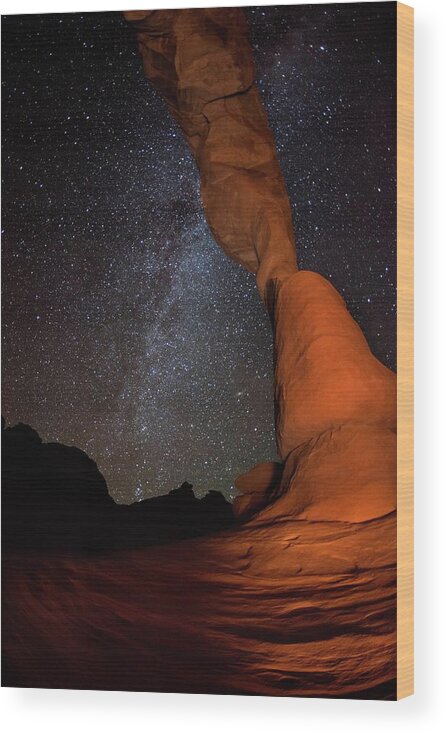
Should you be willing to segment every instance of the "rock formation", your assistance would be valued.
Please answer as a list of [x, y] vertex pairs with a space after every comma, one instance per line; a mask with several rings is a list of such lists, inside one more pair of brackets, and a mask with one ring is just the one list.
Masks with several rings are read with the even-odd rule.
[[209, 537], [148, 548], [80, 559], [38, 554], [16, 554], [3, 560], [3, 685], [33, 687], [241, 694], [253, 695], [387, 698], [395, 696], [395, 618], [394, 515], [366, 523], [287, 521], [256, 528], [246, 525]]
[[117, 505], [109, 495], [106, 483], [95, 462], [79, 449], [58, 443], [43, 443], [36, 431], [23, 423], [2, 430], [2, 547], [4, 551], [74, 553], [78, 555], [148, 547], [155, 544], [210, 534], [226, 528], [234, 524], [231, 505], [220, 492], [211, 491], [201, 499], [196, 498], [191, 484], [186, 482], [166, 495], [148, 499], [128, 505]]
[[396, 647], [395, 377], [374, 359], [363, 336], [335, 289], [318, 274], [298, 270], [289, 204], [264, 110], [254, 83], [254, 68], [244, 15], [240, 8], [127, 12], [125, 16], [135, 26], [146, 75], [159, 90], [182, 129], [197, 161], [206, 216], [216, 240], [227, 254], [256, 275], [258, 286], [272, 318], [275, 342], [275, 405], [279, 463], [265, 462], [235, 481], [241, 493], [234, 505], [241, 524], [214, 536], [94, 559], [68, 560], [53, 556], [25, 559], [20, 554], [9, 557], [2, 578], [8, 592], [4, 606], [4, 685], [268, 695], [385, 698], [395, 697]]
[[272, 489], [269, 478], [263, 492], [257, 479], [256, 490], [246, 486], [250, 499], [238, 501], [234, 508], [246, 518], [249, 507], [257, 511], [264, 505], [268, 506], [258, 520], [294, 515], [310, 519], [358, 522], [382, 516], [395, 510], [396, 434], [396, 376], [373, 357], [362, 333], [346, 309], [342, 299], [329, 282], [314, 272], [298, 271], [289, 200], [276, 156], [273, 137], [254, 80], [254, 67], [245, 15], [239, 7], [185, 10], [129, 11], [124, 16], [135, 26], [145, 74], [163, 96], [174, 118], [178, 121], [193, 152], [199, 170], [205, 214], [216, 241], [229, 256], [256, 274], [259, 290], [270, 311], [275, 337], [275, 405], [278, 454], [283, 464], [283, 476]]
[[145, 73], [164, 98], [170, 111], [181, 127], [195, 157], [201, 176], [201, 194], [208, 223], [217, 242], [229, 256], [256, 274], [261, 293], [265, 294], [267, 284], [272, 278], [292, 273], [297, 267], [290, 206], [275, 150], [274, 142], [254, 79], [254, 66], [244, 13], [238, 8], [214, 8], [196, 10], [136, 11], [125, 12], [125, 17], [135, 25]]
[[[221, 566], [244, 567], [245, 582], [259, 588], [258, 575], [280, 581], [283, 592], [291, 585], [301, 601], [277, 607], [277, 624], [271, 620], [269, 634], [290, 641], [292, 618], [297, 620], [297, 630], [307, 617], [307, 592], [319, 599], [322, 632], [308, 629], [305, 636], [307, 648], [295, 649], [294, 670], [309, 670], [304, 687], [291, 675], [289, 690], [333, 693], [340, 673], [346, 690], [395, 676], [395, 634], [396, 384], [395, 375], [374, 358], [362, 333], [333, 286], [317, 273], [298, 270], [289, 203], [276, 155], [273, 137], [254, 81], [254, 66], [243, 10], [235, 8], [172, 11], [137, 11], [124, 14], [136, 29], [145, 74], [161, 93], [192, 149], [199, 170], [205, 215], [216, 240], [228, 255], [255, 274], [260, 293], [269, 310], [274, 332], [274, 391], [277, 445], [280, 464], [263, 463], [235, 481], [242, 494], [235, 502], [235, 512], [245, 523], [240, 531], [247, 534], [247, 552], [241, 555], [240, 535], [214, 559], [217, 576]], [[369, 633], [356, 638], [356, 613], [345, 613], [354, 609], [366, 586], [357, 586], [360, 568], [374, 584], [366, 604], [386, 636], [379, 642], [371, 628]], [[337, 589], [338, 613], [332, 608], [332, 585], [340, 584], [339, 572], [348, 582]], [[321, 655], [324, 662], [319, 669], [326, 683], [319, 685], [314, 666]], [[332, 625], [345, 627], [346, 637], [331, 633]]]

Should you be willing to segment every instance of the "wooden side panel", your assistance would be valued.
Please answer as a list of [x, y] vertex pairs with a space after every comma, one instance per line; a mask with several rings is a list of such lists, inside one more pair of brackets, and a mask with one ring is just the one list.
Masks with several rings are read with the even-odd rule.
[[411, 7], [397, 3], [397, 251], [397, 282], [398, 354], [397, 365], [398, 387], [398, 508], [397, 537], [398, 543], [397, 558], [398, 570], [397, 615], [398, 630], [397, 643], [397, 699], [409, 696], [414, 692], [414, 658], [413, 543], [414, 521], [413, 498], [413, 238], [413, 66], [414, 62], [413, 53], [414, 13]]

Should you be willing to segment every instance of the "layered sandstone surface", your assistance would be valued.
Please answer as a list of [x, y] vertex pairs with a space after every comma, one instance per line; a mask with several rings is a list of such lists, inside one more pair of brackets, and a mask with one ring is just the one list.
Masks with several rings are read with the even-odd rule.
[[395, 697], [395, 550], [393, 542], [396, 515], [363, 523], [322, 522], [295, 520], [255, 527], [244, 526], [209, 537], [124, 553], [85, 558], [20, 554], [3, 560], [3, 685], [42, 687], [292, 696], [324, 696], [374, 698]]

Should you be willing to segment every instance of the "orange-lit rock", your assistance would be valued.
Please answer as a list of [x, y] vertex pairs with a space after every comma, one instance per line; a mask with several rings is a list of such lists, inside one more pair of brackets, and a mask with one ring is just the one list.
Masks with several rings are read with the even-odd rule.
[[395, 596], [395, 514], [365, 523], [319, 522], [293, 519], [257, 527], [248, 525], [207, 538], [92, 558], [18, 556], [5, 558], [3, 576], [3, 685], [38, 687], [271, 695], [280, 696], [395, 697], [394, 680], [396, 675]]
[[273, 137], [254, 80], [254, 68], [245, 15], [240, 8], [214, 8], [176, 11], [147, 11], [143, 19], [141, 10], [124, 14], [135, 25], [145, 73], [163, 96], [172, 114], [179, 123], [194, 154], [200, 173], [202, 198], [208, 223], [217, 242], [229, 256], [257, 275], [257, 279], [262, 295], [266, 298], [266, 287], [272, 277], [289, 274], [296, 270], [296, 254], [289, 200], [277, 159]]
[[373, 356], [359, 327], [351, 317], [341, 297], [329, 282], [316, 273], [300, 271], [282, 281], [276, 280], [274, 284], [275, 388], [276, 427], [278, 452], [284, 463], [284, 471], [276, 491], [269, 494], [271, 506], [261, 514], [259, 521], [294, 515], [311, 519], [359, 522], [384, 515], [396, 509], [396, 376]]
[[259, 693], [342, 695], [383, 684], [395, 677], [396, 395], [395, 376], [374, 358], [362, 333], [332, 285], [316, 273], [298, 271], [289, 205], [268, 125], [254, 82], [253, 67], [243, 13], [239, 8], [158, 13], [147, 17], [136, 26], [145, 72], [164, 97], [193, 150], [200, 174], [205, 213], [216, 240], [229, 256], [254, 273], [271, 316], [275, 345], [275, 407], [278, 454], [283, 464], [263, 463], [235, 480], [240, 493], [234, 504], [236, 517], [246, 521], [239, 531], [205, 543], [210, 582], [216, 585], [216, 599], [231, 598], [217, 616], [234, 631], [240, 629], [239, 654], [244, 662], [236, 666], [239, 687]]
[[273, 505], [262, 512], [262, 519], [286, 516], [361, 521], [387, 514], [395, 508], [396, 398], [395, 375], [374, 358], [361, 331], [348, 312], [339, 293], [319, 274], [298, 270], [289, 201], [276, 156], [274, 141], [254, 81], [254, 69], [245, 16], [239, 7], [174, 11], [136, 11], [125, 15], [135, 25], [146, 75], [162, 94], [194, 153], [201, 177], [201, 192], [207, 219], [218, 244], [235, 260], [257, 275], [258, 286], [271, 314], [275, 340], [275, 402], [278, 454], [285, 465], [281, 480], [277, 477], [275, 486], [246, 486], [234, 506], [237, 517], [246, 517], [267, 504]]
[[284, 281], [275, 283], [274, 314], [275, 349], [275, 401], [277, 409], [277, 438], [279, 454], [283, 460], [299, 445], [316, 437], [328, 429], [347, 424], [363, 424], [383, 427], [388, 430], [396, 431], [396, 376], [374, 358], [360, 328], [350, 315], [342, 298], [331, 284], [317, 273], [301, 271]]

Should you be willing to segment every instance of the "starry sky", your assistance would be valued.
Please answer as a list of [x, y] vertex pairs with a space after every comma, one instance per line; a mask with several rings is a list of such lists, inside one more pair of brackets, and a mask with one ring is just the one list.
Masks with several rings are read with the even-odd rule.
[[[252, 277], [228, 259], [213, 241], [202, 212], [197, 171], [188, 147], [156, 92], [144, 77], [133, 33], [118, 12], [3, 16], [2, 104], [3, 128], [2, 209], [3, 292], [3, 411], [7, 424], [30, 423], [46, 441], [58, 441], [84, 449], [98, 464], [116, 501], [127, 502], [166, 492], [188, 479], [199, 496], [212, 488], [234, 497], [233, 478], [260, 461], [275, 458], [272, 394], [272, 340], [269, 322]], [[266, 106], [293, 209], [297, 246], [301, 267], [321, 272], [340, 290], [379, 360], [396, 369], [396, 260], [395, 3], [247, 7], [260, 91]]]

